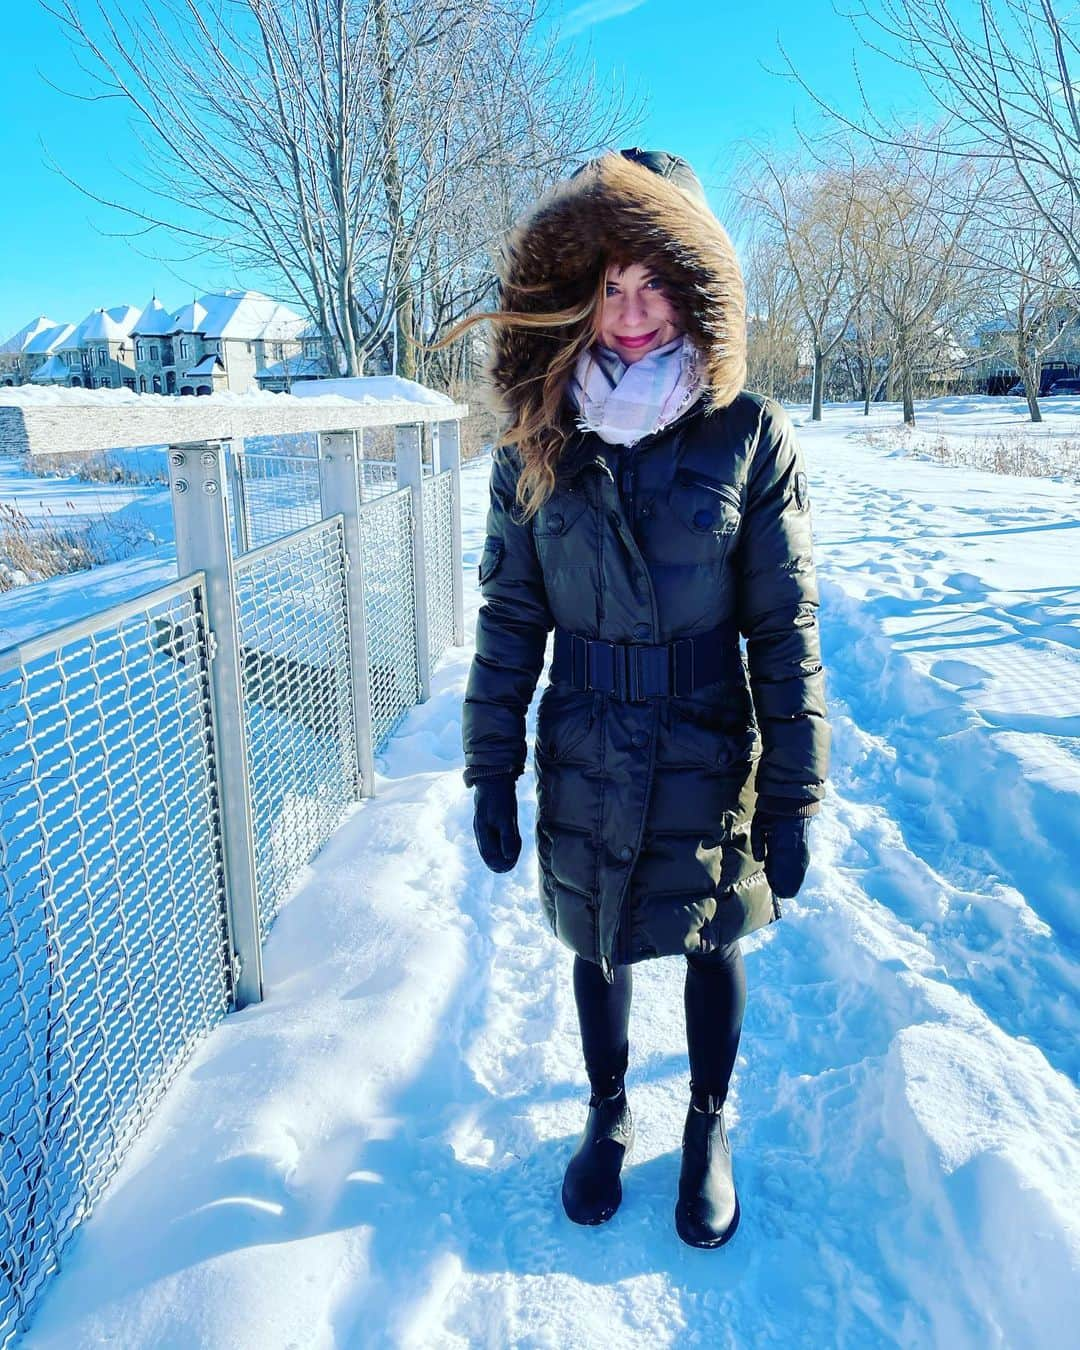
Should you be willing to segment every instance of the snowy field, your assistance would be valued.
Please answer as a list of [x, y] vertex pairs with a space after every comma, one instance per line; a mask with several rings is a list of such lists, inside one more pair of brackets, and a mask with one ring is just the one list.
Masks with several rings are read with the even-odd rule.
[[[109, 1345], [130, 1348], [547, 1347], [1068, 1347], [1080, 1314], [1080, 1144], [1078, 1133], [1080, 898], [1080, 486], [1051, 478], [1017, 478], [931, 464], [866, 440], [857, 409], [829, 407], [822, 426], [793, 409], [807, 455], [822, 598], [822, 636], [834, 733], [834, 769], [806, 884], [780, 923], [745, 941], [750, 998], [729, 1115], [744, 1221], [732, 1246], [713, 1253], [683, 1247], [671, 1225], [687, 1086], [679, 961], [638, 966], [628, 1084], [640, 1131], [619, 1214], [603, 1229], [578, 1229], [561, 1214], [558, 1184], [583, 1122], [587, 1094], [569, 980], [571, 956], [551, 938], [536, 901], [531, 772], [519, 784], [524, 855], [512, 874], [489, 874], [474, 851], [470, 794], [461, 782], [460, 708], [471, 651], [452, 648], [378, 766], [377, 796], [357, 806], [282, 911], [266, 948], [267, 1002], [226, 1019], [191, 1061], [74, 1244], [24, 1343], [35, 1350]], [[163, 548], [143, 560], [56, 582], [0, 597], [0, 642], [172, 576]], [[1023, 400], [941, 400], [918, 408], [925, 426], [963, 438], [1019, 426]], [[463, 469], [467, 635], [474, 631], [489, 461]], [[1038, 433], [1063, 438], [1080, 433], [1080, 401], [1062, 399]], [[896, 426], [896, 408], [874, 409], [872, 427]]]

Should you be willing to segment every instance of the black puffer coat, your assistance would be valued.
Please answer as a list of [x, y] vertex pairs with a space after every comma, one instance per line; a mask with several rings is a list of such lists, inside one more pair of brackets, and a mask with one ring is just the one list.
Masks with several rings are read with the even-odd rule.
[[[486, 538], [479, 572], [483, 599], [463, 713], [466, 783], [493, 773], [524, 772], [525, 720], [553, 626], [620, 644], [659, 644], [728, 625], [732, 659], [722, 678], [685, 696], [663, 695], [635, 701], [549, 682], [538, 705], [534, 754], [537, 794], [536, 840], [544, 910], [556, 935], [579, 955], [605, 966], [703, 949], [733, 940], [779, 917], [779, 909], [748, 840], [758, 794], [774, 809], [809, 814], [823, 795], [829, 751], [806, 474], [792, 424], [780, 404], [740, 389], [744, 366], [741, 281], [728, 237], [708, 211], [648, 169], [610, 156], [555, 191], [518, 227], [507, 252], [503, 277], [504, 304], [521, 304], [513, 283], [550, 275], [554, 286], [539, 305], [565, 303], [576, 266], [591, 277], [607, 243], [665, 244], [701, 299], [686, 331], [707, 358], [708, 396], [663, 430], [628, 447], [609, 446], [592, 432], [572, 431], [560, 458], [555, 491], [530, 521], [522, 524], [514, 493], [522, 464], [512, 447], [494, 452]], [[544, 356], [517, 334], [500, 338], [493, 367], [496, 381], [510, 399], [524, 369]], [[580, 256], [567, 252], [570, 238], [577, 238]]]

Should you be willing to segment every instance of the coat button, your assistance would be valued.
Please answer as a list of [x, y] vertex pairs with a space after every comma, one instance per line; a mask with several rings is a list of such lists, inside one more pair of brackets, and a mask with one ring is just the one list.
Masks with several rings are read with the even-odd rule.
[[714, 517], [712, 512], [706, 509], [702, 509], [695, 512], [693, 519], [693, 523], [695, 527], [703, 530], [711, 527], [714, 521]]
[[643, 731], [639, 730], [633, 733], [631, 739], [634, 746], [638, 748], [642, 748], [648, 744], [649, 740], [649, 734]]
[[621, 861], [625, 862], [630, 861], [633, 856], [633, 851], [632, 847], [628, 845], [624, 845], [619, 849], [618, 856]]
[[651, 634], [651, 628], [649, 624], [645, 623], [639, 623], [634, 626], [633, 633], [635, 638], [642, 639], [648, 638]]
[[564, 524], [564, 517], [560, 514], [556, 513], [549, 516], [549, 526], [553, 532], [561, 532]]

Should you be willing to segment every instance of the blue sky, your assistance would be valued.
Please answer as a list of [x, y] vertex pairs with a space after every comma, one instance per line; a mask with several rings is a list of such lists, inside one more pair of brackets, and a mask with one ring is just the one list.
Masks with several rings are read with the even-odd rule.
[[[155, 290], [170, 308], [215, 285], [260, 286], [260, 278], [235, 275], [226, 263], [205, 259], [175, 261], [185, 251], [163, 237], [121, 238], [133, 225], [128, 218], [89, 199], [52, 167], [53, 163], [96, 194], [140, 205], [138, 187], [122, 175], [137, 175], [141, 155], [126, 108], [116, 100], [76, 101], [49, 85], [85, 91], [87, 83], [54, 17], [27, 0], [5, 12], [3, 70], [7, 113], [0, 121], [0, 158], [8, 185], [8, 206], [0, 215], [0, 341], [40, 313], [76, 323], [97, 305], [143, 304]], [[647, 99], [647, 114], [629, 142], [682, 153], [696, 167], [718, 208], [740, 137], [770, 135], [790, 143], [793, 116], [809, 128], [816, 122], [813, 104], [782, 70], [779, 38], [813, 87], [851, 113], [857, 108], [857, 88], [850, 64], [855, 51], [876, 98], [885, 106], [917, 106], [919, 93], [907, 71], [863, 51], [848, 21], [835, 12], [831, 0], [770, 0], [748, 5], [715, 0], [563, 0], [565, 41], [594, 61], [599, 75], [620, 80]]]

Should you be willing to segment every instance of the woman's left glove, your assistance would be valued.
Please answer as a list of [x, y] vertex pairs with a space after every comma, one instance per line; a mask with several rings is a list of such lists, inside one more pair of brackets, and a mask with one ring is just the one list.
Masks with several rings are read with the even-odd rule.
[[766, 878], [774, 894], [781, 899], [792, 898], [797, 894], [803, 882], [810, 860], [808, 836], [812, 814], [794, 815], [781, 809], [770, 809], [769, 799], [759, 797], [751, 825], [751, 847], [754, 857], [763, 862]]

